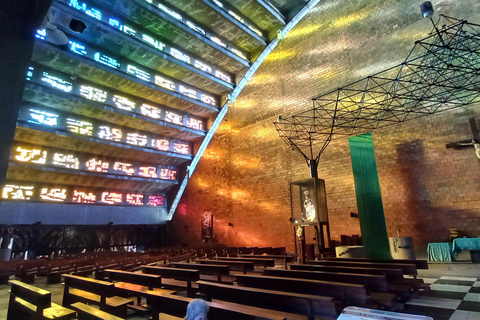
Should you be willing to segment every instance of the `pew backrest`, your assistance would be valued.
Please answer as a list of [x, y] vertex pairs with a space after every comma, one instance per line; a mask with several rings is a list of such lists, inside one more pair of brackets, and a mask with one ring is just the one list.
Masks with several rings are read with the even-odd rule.
[[9, 307], [7, 319], [13, 319], [16, 313], [15, 313], [14, 309], [16, 309], [19, 303], [16, 300], [17, 297], [35, 306], [36, 307], [35, 318], [39, 320], [43, 318], [43, 310], [51, 306], [51, 293], [47, 291], [22, 282], [15, 280], [10, 280], [11, 287]]
[[182, 269], [166, 267], [152, 266], [142, 266], [142, 272], [148, 274], [160, 275], [161, 277], [168, 278], [173, 278], [178, 280], [191, 281], [196, 281], [200, 279], [200, 274], [199, 270], [187, 269]]
[[287, 270], [271, 268], [266, 268], [263, 274], [269, 276], [284, 277], [315, 280], [339, 282], [358, 284], [363, 284], [368, 289], [372, 291], [387, 292], [388, 290], [388, 284], [385, 275], [356, 274], [352, 273], [344, 273], [320, 271], [296, 270]]
[[300, 270], [323, 271], [332, 272], [353, 273], [362, 274], [385, 275], [388, 281], [400, 281], [404, 279], [402, 270], [398, 269], [391, 269], [371, 268], [353, 267], [333, 266], [329, 266], [296, 264], [289, 265], [291, 270]]
[[309, 262], [314, 265], [335, 266], [354, 267], [371, 268], [394, 269], [398, 269], [402, 270], [404, 274], [411, 275], [417, 275], [417, 267], [413, 264], [403, 264], [387, 263], [365, 262], [339, 261], [341, 260], [315, 260]]
[[111, 281], [120, 281], [143, 286], [148, 287], [149, 290], [153, 290], [153, 288], [157, 288], [161, 287], [161, 276], [149, 274], [115, 270], [107, 269], [105, 271]]
[[313, 294], [331, 297], [346, 301], [351, 301], [355, 303], [365, 303], [367, 300], [367, 294], [365, 286], [363, 285], [315, 280], [292, 278], [265, 276], [236, 275], [238, 285], [272, 290], [276, 290], [308, 294]]

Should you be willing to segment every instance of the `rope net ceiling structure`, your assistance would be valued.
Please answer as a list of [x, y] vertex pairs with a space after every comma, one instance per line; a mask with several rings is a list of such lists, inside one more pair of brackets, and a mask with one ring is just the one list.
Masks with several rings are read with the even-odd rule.
[[313, 99], [313, 108], [295, 115], [281, 119], [281, 116], [274, 124], [279, 135], [288, 145], [302, 154], [307, 162], [316, 166], [322, 153], [333, 139], [366, 133], [376, 129], [403, 122], [439, 112], [468, 105], [476, 101], [480, 95], [480, 25], [441, 15], [430, 36], [415, 42], [414, 46], [403, 63]]

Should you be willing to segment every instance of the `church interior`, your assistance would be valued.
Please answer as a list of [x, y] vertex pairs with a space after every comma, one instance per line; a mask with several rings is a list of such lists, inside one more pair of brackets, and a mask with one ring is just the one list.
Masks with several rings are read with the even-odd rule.
[[0, 3], [0, 171], [0, 319], [191, 319], [186, 307], [196, 298], [207, 301], [209, 319], [358, 319], [463, 320], [480, 319], [480, 108], [480, 4], [477, 0], [387, 1], [373, 0], [5, 0]]

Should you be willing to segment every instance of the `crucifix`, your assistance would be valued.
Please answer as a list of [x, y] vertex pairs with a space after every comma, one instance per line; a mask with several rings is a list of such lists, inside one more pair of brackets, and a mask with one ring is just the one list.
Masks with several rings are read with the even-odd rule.
[[472, 146], [474, 146], [476, 155], [480, 160], [480, 137], [478, 127], [477, 129], [475, 118], [469, 118], [470, 130], [471, 128], [472, 135], [472, 139], [468, 140], [464, 140], [456, 142], [446, 144], [446, 149], [452, 148], [456, 148], [454, 149]]

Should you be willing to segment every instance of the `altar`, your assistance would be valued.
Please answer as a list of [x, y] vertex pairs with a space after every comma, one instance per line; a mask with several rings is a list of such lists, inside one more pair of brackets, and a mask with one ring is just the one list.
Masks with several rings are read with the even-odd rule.
[[480, 238], [458, 238], [453, 240], [452, 254], [456, 255], [462, 250], [470, 250], [470, 254], [472, 259], [472, 263], [480, 263]]

